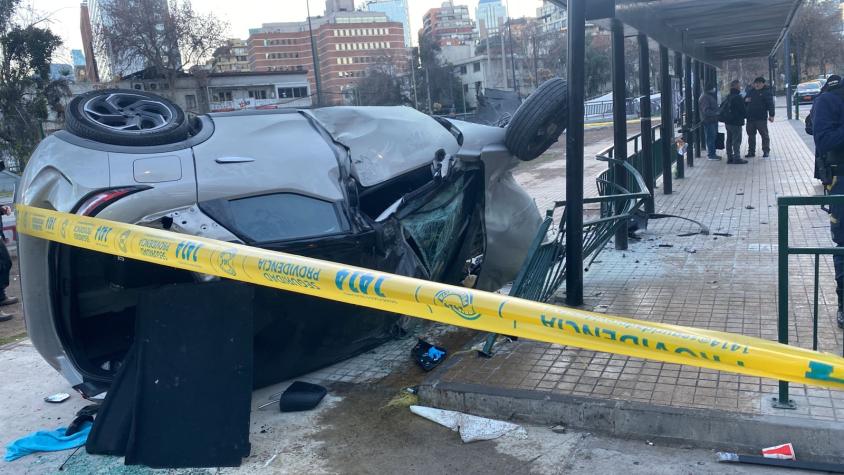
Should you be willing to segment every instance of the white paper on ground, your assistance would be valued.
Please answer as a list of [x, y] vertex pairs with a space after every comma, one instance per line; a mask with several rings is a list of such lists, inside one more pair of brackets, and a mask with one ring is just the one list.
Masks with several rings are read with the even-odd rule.
[[492, 440], [514, 431], [518, 431], [518, 435], [526, 436], [525, 430], [517, 424], [485, 418], [459, 412], [414, 405], [410, 407], [411, 412], [448, 428], [459, 433], [464, 443], [483, 440]]

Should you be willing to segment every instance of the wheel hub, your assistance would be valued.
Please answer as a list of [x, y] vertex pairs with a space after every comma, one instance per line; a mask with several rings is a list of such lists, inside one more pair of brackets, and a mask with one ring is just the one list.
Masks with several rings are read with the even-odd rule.
[[114, 131], [133, 133], [153, 131], [164, 127], [173, 121], [173, 111], [162, 102], [151, 99], [145, 96], [129, 93], [112, 93], [97, 96], [90, 99], [83, 105], [83, 112], [89, 120], [101, 126]]

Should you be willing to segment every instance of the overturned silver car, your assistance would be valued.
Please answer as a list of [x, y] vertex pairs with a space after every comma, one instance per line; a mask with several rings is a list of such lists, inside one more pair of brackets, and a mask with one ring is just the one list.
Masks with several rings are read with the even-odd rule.
[[[552, 79], [526, 101], [506, 128], [433, 118], [406, 107], [338, 107], [291, 111], [258, 111], [212, 114], [190, 119], [170, 100], [137, 91], [109, 90], [91, 92], [74, 99], [67, 111], [67, 129], [44, 139], [25, 168], [16, 199], [18, 203], [250, 245], [448, 283], [460, 283], [495, 291], [516, 276], [541, 220], [535, 204], [510, 174], [520, 161], [534, 159], [547, 149], [564, 130], [565, 83]], [[131, 345], [138, 301], [145, 292], [173, 282], [205, 285], [206, 276], [21, 236], [19, 248], [24, 304], [29, 335], [41, 355], [73, 384], [93, 393], [108, 386]], [[255, 287], [254, 385], [264, 386], [358, 354], [402, 332], [408, 321], [395, 315], [308, 296]], [[267, 262], [265, 272], [294, 285], [308, 286], [313, 277], [305, 271]], [[190, 259], [190, 249], [152, 249], [148, 252], [173, 252]]]

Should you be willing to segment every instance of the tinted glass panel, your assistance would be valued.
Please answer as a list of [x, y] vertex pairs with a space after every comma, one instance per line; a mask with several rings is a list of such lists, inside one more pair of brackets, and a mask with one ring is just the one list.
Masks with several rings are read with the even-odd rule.
[[233, 200], [229, 202], [229, 215], [236, 229], [247, 238], [257, 242], [269, 242], [335, 234], [347, 231], [339, 219], [335, 206], [331, 203], [294, 194], [274, 194]]

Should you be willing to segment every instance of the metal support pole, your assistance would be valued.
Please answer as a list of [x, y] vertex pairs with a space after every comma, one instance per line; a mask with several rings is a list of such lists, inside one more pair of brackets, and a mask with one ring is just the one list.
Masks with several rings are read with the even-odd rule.
[[684, 135], [684, 139], [687, 144], [686, 157], [687, 163], [690, 168], [694, 166], [694, 147], [693, 142], [695, 141], [693, 127], [693, 104], [694, 100], [692, 96], [692, 61], [690, 56], [686, 55], [684, 58], [684, 88], [685, 118], [683, 123]]
[[694, 66], [693, 85], [693, 121], [696, 128], [696, 132], [694, 138], [695, 150], [694, 150], [696, 158], [701, 158], [701, 153], [703, 140], [703, 131], [701, 125], [701, 120], [699, 106], [699, 99], [702, 94], [701, 78], [702, 66], [700, 62], [695, 60], [693, 64]]
[[[777, 209], [778, 217], [778, 333], [778, 342], [787, 345], [789, 340], [788, 329], [788, 260], [789, 242], [788, 238], [789, 220], [789, 207], [780, 205]], [[778, 397], [773, 398], [773, 407], [783, 409], [795, 409], [794, 402], [789, 399], [789, 382], [780, 380]]]
[[792, 91], [791, 87], [792, 75], [792, 67], [790, 45], [790, 33], [786, 33], [783, 45], [785, 80], [786, 108], [787, 106], [787, 117], [790, 121], [792, 118]]
[[[627, 127], [625, 71], [624, 36], [624, 25], [619, 19], [611, 19], [612, 58], [613, 124], [614, 137], [613, 158], [626, 161], [628, 156], [627, 149]], [[616, 250], [626, 250], [628, 246], [628, 227], [626, 221], [622, 221], [616, 228], [614, 241]], [[628, 189], [627, 174], [623, 166], [615, 164], [611, 166], [614, 185], [624, 189]]]
[[672, 103], [671, 80], [669, 69], [669, 53], [667, 47], [660, 45], [659, 49], [660, 59], [660, 68], [661, 126], [662, 156], [662, 167], [663, 193], [667, 195], [672, 193], [672, 164], [673, 142], [673, 130], [671, 122], [672, 118]]
[[776, 82], [774, 70], [774, 60], [773, 56], [768, 56], [768, 64], [769, 76], [771, 84], [770, 86], [772, 90], [772, 94], [776, 97]]
[[[800, 82], [800, 75], [799, 48], [795, 48], [794, 55], [794, 60], [796, 72], [796, 80], [798, 86]], [[800, 121], [800, 99], [799, 97], [794, 101], [795, 113], [795, 119]]]
[[654, 197], [654, 159], [651, 110], [650, 60], [648, 38], [644, 33], [637, 36], [639, 49], [639, 74], [641, 129], [642, 149], [642, 173], [650, 196], [645, 203], [645, 211], [652, 214], [655, 210]]
[[321, 82], [321, 77], [318, 52], [315, 38], [314, 38], [309, 7], [309, 0], [306, 0], [306, 5], [308, 21], [309, 35], [311, 46], [312, 57], [314, 70], [313, 71], [315, 82], [317, 101], [317, 106], [323, 106]]
[[567, 45], [568, 55], [567, 69], [568, 89], [568, 125], [566, 140], [566, 241], [566, 303], [571, 306], [581, 305], [583, 301], [583, 186], [584, 160], [584, 128], [583, 124], [584, 110], [585, 75], [585, 46], [586, 0], [568, 0], [568, 31]]
[[[684, 78], [683, 69], [683, 55], [679, 52], [675, 52], [675, 73], [682, 90], [677, 92], [682, 92], [683, 78]], [[676, 178], [683, 179], [685, 174], [685, 164], [682, 157], [678, 157], [677, 162], [677, 169]], [[683, 109], [679, 109], [679, 115], [678, 120], [682, 129], [685, 129], [683, 122]], [[688, 140], [684, 130], [682, 136], [684, 140]], [[685, 100], [685, 95], [681, 95], [681, 99], [688, 104]], [[676, 154], [676, 151], [672, 152]]]

